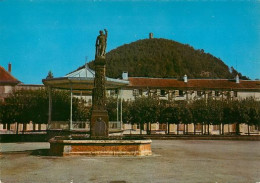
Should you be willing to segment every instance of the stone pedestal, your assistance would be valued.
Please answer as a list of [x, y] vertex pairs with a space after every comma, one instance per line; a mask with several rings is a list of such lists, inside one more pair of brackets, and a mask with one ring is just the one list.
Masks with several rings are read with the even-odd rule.
[[108, 132], [108, 127], [109, 129], [108, 123], [109, 119], [105, 104], [106, 96], [106, 91], [105, 84], [106, 78], [105, 80], [106, 66], [106, 62], [104, 57], [97, 57], [94, 62], [95, 66], [95, 75], [94, 86], [92, 94], [93, 105], [92, 108], [91, 123], [90, 128], [91, 126], [90, 132], [91, 138], [97, 138], [108, 137], [109, 133]]
[[91, 117], [91, 121], [90, 130], [91, 138], [96, 137], [108, 137], [109, 133], [108, 131], [109, 127], [109, 122], [108, 124], [109, 119], [108, 112], [105, 110], [93, 110], [92, 113]]

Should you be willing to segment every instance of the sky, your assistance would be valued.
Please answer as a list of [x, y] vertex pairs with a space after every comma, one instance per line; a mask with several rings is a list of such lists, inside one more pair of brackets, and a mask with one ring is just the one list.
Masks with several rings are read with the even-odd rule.
[[53, 72], [54, 77], [61, 77], [94, 59], [95, 51], [95, 42], [100, 30], [106, 28], [108, 32], [107, 52], [124, 44], [128, 44], [135, 41], [148, 38], [149, 32], [153, 33], [155, 38], [164, 38], [190, 45], [196, 49], [201, 49], [224, 61], [229, 67], [233, 66], [237, 70], [251, 79], [260, 78], [260, 1], [246, 0], [231, 1], [223, 0], [191, 0], [187, 1], [177, 0], [140, 0], [130, 1], [116, 0], [112, 1], [104, 0], [38, 0], [0, 0], [0, 65], [7, 69], [8, 63], [12, 63], [12, 75], [25, 84], [42, 84], [42, 79], [46, 78], [49, 71]]

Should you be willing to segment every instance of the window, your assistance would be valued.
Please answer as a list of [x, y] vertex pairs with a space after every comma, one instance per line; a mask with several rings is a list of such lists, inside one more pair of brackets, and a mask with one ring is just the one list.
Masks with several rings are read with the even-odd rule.
[[168, 93], [168, 97], [171, 98], [175, 96], [175, 93], [171, 91], [171, 92]]
[[232, 92], [234, 93], [234, 97], [235, 97], [239, 96], [237, 95], [237, 91]]
[[214, 92], [210, 91], [208, 93], [208, 97], [212, 97], [213, 93]]
[[136, 129], [140, 129], [140, 124], [138, 122], [136, 125]]
[[215, 91], [215, 96], [220, 96], [220, 91]]
[[166, 95], [166, 91], [164, 90], [160, 90], [160, 94], [161, 96], [165, 96]]
[[139, 95], [143, 96], [142, 95], [142, 91], [143, 90], [139, 89]]
[[140, 89], [134, 89], [133, 92], [133, 96], [137, 96], [142, 95], [142, 90]]
[[200, 97], [204, 94], [203, 93], [202, 91], [197, 91], [197, 96]]
[[179, 90], [179, 95], [180, 97], [184, 96], [184, 91], [183, 90]]
[[115, 94], [115, 90], [110, 90], [110, 96], [114, 96]]
[[114, 96], [118, 94], [118, 90], [110, 90], [110, 96]]
[[179, 90], [175, 90], [174, 93], [175, 96], [179, 96]]

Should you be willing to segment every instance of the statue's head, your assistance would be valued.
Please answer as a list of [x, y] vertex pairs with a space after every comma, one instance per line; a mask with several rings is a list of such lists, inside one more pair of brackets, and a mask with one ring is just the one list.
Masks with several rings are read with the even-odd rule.
[[99, 31], [100, 35], [103, 35], [103, 31], [101, 30]]

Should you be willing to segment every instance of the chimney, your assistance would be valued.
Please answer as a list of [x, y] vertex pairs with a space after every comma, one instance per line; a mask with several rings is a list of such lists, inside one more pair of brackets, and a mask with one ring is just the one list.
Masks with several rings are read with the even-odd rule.
[[149, 33], [149, 39], [152, 39], [153, 37], [153, 33]]
[[128, 72], [124, 71], [122, 74], [122, 79], [124, 80], [128, 80]]
[[236, 81], [236, 83], [240, 83], [239, 78], [239, 76], [237, 74], [235, 79]]
[[8, 72], [11, 73], [11, 63], [8, 63]]
[[187, 75], [185, 74], [183, 78], [184, 82], [187, 83], [188, 81]]

